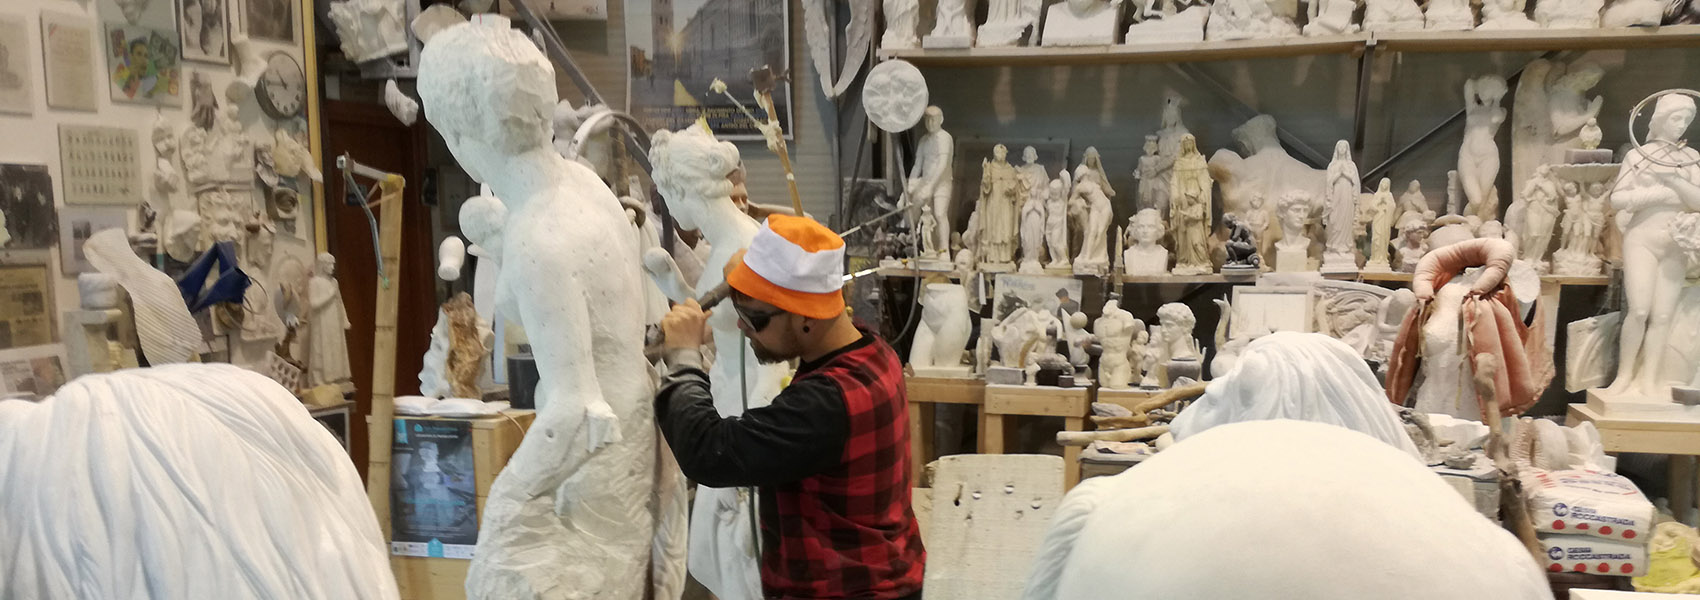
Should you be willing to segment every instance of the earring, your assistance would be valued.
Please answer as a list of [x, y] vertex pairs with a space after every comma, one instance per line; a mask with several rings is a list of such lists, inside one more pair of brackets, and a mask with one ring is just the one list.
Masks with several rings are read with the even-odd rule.
[[804, 333], [808, 333], [810, 332], [810, 328], [807, 324], [802, 327], [802, 332]]

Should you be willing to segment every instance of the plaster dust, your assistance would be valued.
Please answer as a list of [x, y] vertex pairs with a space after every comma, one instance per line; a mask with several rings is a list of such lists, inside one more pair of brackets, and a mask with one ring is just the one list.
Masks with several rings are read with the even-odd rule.
[[1285, 420], [1227, 424], [1183, 441], [1119, 475], [1089, 479], [1073, 489], [1056, 512], [1024, 596], [1025, 600], [1100, 600], [1108, 590], [1170, 600], [1241, 599], [1378, 600], [1456, 599], [1543, 600], [1553, 598], [1541, 570], [1515, 536], [1483, 517], [1438, 476], [1407, 455], [1371, 437], [1332, 425]]

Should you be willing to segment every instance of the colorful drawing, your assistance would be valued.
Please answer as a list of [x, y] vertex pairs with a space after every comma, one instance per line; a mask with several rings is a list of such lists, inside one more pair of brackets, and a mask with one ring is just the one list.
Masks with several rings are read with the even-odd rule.
[[107, 57], [111, 96], [114, 101], [182, 107], [182, 81], [179, 48], [170, 33], [146, 28], [109, 24], [107, 34]]

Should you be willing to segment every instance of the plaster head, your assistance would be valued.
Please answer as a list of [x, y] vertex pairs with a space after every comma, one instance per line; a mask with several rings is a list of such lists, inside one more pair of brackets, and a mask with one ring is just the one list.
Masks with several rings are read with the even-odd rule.
[[1197, 145], [1195, 135], [1187, 134], [1181, 138], [1180, 145], [1180, 154], [1193, 154], [1198, 153]]
[[1311, 200], [1309, 195], [1302, 191], [1296, 190], [1291, 190], [1281, 196], [1277, 203], [1277, 211], [1284, 226], [1291, 228], [1302, 228], [1309, 217], [1311, 210]]
[[1421, 186], [1420, 181], [1412, 179], [1409, 183], [1407, 190], [1407, 193], [1421, 193]]
[[1581, 189], [1578, 183], [1573, 181], [1566, 181], [1562, 187], [1562, 193], [1567, 196], [1573, 197], [1580, 194]]
[[553, 117], [558, 98], [552, 65], [530, 39], [510, 26], [508, 19], [487, 13], [472, 21], [451, 26], [430, 37], [419, 57], [417, 88], [428, 121], [441, 134], [452, 154], [473, 179], [482, 183], [501, 176], [511, 165], [510, 158], [536, 150], [552, 151]]
[[1036, 149], [1030, 146], [1028, 146], [1023, 149], [1022, 157], [1025, 164], [1034, 164], [1037, 160], [1037, 153]]
[[1156, 135], [1146, 135], [1143, 149], [1146, 155], [1156, 155], [1159, 149], [1158, 138]]
[[741, 160], [738, 149], [732, 143], [720, 141], [704, 128], [693, 126], [674, 132], [660, 130], [653, 135], [649, 158], [655, 170], [652, 176], [670, 211], [684, 230], [700, 229], [714, 202], [730, 202], [734, 186], [729, 178], [740, 166]]
[[1607, 188], [1605, 182], [1590, 182], [1587, 187], [1587, 193], [1591, 196], [1603, 196], [1606, 192]]
[[1333, 156], [1334, 160], [1341, 160], [1348, 161], [1352, 160], [1350, 143], [1346, 140], [1339, 140], [1336, 144]]
[[1088, 148], [1084, 151], [1082, 163], [1093, 169], [1101, 169], [1101, 155], [1097, 148], [1094, 146]]
[[924, 111], [923, 123], [927, 132], [934, 133], [941, 130], [944, 117], [940, 108], [936, 106], [928, 106]]
[[1106, 301], [1101, 312], [1106, 315], [1112, 312], [1119, 310], [1119, 298], [1112, 297]]
[[315, 262], [315, 273], [321, 276], [328, 277], [333, 276], [335, 267], [336, 260], [334, 256], [328, 253], [321, 253], [317, 255]]
[[1382, 178], [1379, 183], [1378, 188], [1378, 193], [1390, 193], [1391, 189], [1391, 182], [1389, 178]]
[[1693, 122], [1696, 112], [1696, 105], [1694, 99], [1688, 96], [1676, 93], [1667, 93], [1658, 99], [1648, 126], [1650, 139], [1673, 141], [1679, 139]]
[[1069, 317], [1069, 326], [1075, 329], [1081, 329], [1085, 328], [1088, 322], [1087, 316], [1083, 313], [1079, 312], [1074, 312]]
[[1006, 162], [1008, 152], [1007, 147], [1001, 144], [999, 144], [994, 146], [992, 154], [995, 162]]
[[1160, 306], [1157, 312], [1160, 327], [1165, 337], [1170, 339], [1190, 335], [1196, 323], [1196, 318], [1191, 309], [1184, 304], [1178, 303], [1167, 303]]

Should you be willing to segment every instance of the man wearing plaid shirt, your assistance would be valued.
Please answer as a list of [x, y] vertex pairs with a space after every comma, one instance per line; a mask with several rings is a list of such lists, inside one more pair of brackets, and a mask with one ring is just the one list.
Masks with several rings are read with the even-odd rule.
[[712, 404], [708, 376], [699, 365], [707, 315], [693, 300], [675, 307], [662, 323], [671, 371], [656, 399], [656, 420], [686, 475], [700, 484], [715, 487], [757, 486], [761, 528], [761, 577], [765, 597], [772, 599], [920, 600], [925, 555], [911, 506], [907, 406], [900, 361], [888, 344], [851, 323], [841, 295], [844, 241], [825, 227], [808, 218], [771, 215], [746, 252], [734, 258], [726, 279], [733, 291], [729, 300], [756, 357], [764, 362], [802, 361], [791, 384], [766, 407], [752, 409], [738, 417], [722, 418]]

